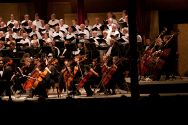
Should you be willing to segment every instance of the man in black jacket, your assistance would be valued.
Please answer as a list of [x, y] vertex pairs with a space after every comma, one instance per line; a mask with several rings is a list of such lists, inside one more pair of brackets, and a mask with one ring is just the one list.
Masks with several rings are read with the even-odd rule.
[[8, 60], [6, 63], [3, 57], [0, 57], [0, 96], [5, 96], [3, 95], [9, 96], [9, 100], [13, 100], [11, 98], [11, 92], [10, 88], [11, 84], [11, 80], [13, 75], [13, 71], [12, 64], [11, 65], [12, 61]]

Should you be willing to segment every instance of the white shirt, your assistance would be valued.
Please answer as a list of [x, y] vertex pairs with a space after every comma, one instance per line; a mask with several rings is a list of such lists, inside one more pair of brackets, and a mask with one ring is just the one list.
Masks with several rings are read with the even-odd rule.
[[2, 78], [3, 74], [3, 71], [0, 71], [0, 75]]

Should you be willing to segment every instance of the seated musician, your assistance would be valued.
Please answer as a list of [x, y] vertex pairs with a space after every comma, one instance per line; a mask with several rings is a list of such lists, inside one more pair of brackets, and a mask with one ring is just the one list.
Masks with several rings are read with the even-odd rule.
[[81, 55], [79, 54], [74, 57], [74, 62], [72, 63], [73, 67], [73, 79], [72, 83], [73, 81], [72, 86], [72, 93], [70, 94], [75, 95], [79, 95], [82, 94], [78, 91], [77, 86], [80, 80], [82, 79], [84, 74], [83, 75], [84, 71], [84, 66], [85, 62], [83, 62], [87, 60], [86, 59], [85, 55]]
[[164, 60], [165, 62], [163, 70], [164, 75], [166, 75], [166, 79], [165, 77], [166, 80], [170, 79], [170, 77], [174, 78], [175, 80], [175, 76], [176, 74], [178, 75], [175, 66], [176, 68], [177, 63], [176, 65], [177, 59], [177, 55], [176, 44], [175, 39], [172, 39], [176, 36], [173, 36], [177, 34], [175, 33], [174, 33], [170, 35], [165, 35], [163, 38], [163, 47], [161, 48], [162, 50], [162, 52], [160, 56], [160, 59]]
[[79, 89], [83, 86], [86, 92], [87, 96], [92, 96], [94, 92], [92, 91], [92, 87], [93, 88], [97, 85], [98, 85], [101, 79], [101, 73], [102, 75], [101, 70], [101, 68], [99, 62], [98, 64], [99, 60], [98, 62], [99, 59], [96, 58], [92, 60], [92, 66], [90, 66], [89, 65], [88, 70], [86, 74], [79, 83], [78, 85], [78, 89]]
[[19, 67], [18, 67], [16, 75], [15, 84], [13, 88], [14, 90], [17, 94], [21, 93], [25, 93], [25, 91], [22, 86], [23, 86], [23, 85], [31, 74], [35, 67], [37, 61], [35, 60], [37, 59], [33, 59], [36, 61], [33, 61], [30, 57], [30, 55], [25, 56], [24, 54], [22, 61], [23, 60], [21, 68]]
[[43, 71], [42, 70], [42, 74], [43, 74], [41, 83], [39, 83], [38, 88], [40, 87], [40, 89], [38, 95], [46, 98], [48, 97], [48, 91], [51, 87], [55, 87], [55, 86], [58, 82], [59, 78], [58, 80], [59, 76], [58, 65], [58, 61], [57, 59], [52, 57], [51, 59], [47, 60], [46, 65]]
[[57, 62], [55, 58], [54, 58], [49, 61], [49, 62], [45, 60], [40, 60], [39, 65], [38, 67], [40, 71], [38, 72], [40, 72], [38, 76], [37, 76], [32, 88], [32, 96], [36, 95], [36, 96], [38, 95], [39, 97], [48, 98], [48, 91], [52, 85], [53, 83], [58, 82], [58, 77], [57, 79], [58, 73], [58, 72], [55, 67], [56, 63]]
[[162, 72], [162, 71], [164, 64], [164, 60], [160, 58], [161, 52], [162, 52], [163, 44], [163, 40], [161, 38], [157, 38], [155, 41], [155, 45], [154, 46], [151, 50], [151, 53], [147, 60], [148, 60], [147, 64], [151, 75], [150, 76], [151, 79], [148, 80], [154, 80], [152, 81], [158, 80], [156, 81], [160, 80]]
[[62, 69], [60, 73], [59, 80], [59, 86], [60, 92], [65, 91], [63, 92], [67, 92], [68, 96], [71, 92], [68, 91], [72, 91], [72, 84], [73, 72], [73, 68], [71, 64], [72, 64], [72, 61], [65, 59], [67, 60], [64, 60], [63, 68]]
[[125, 65], [121, 62], [124, 61], [120, 58], [116, 56], [115, 55], [112, 59], [112, 65], [108, 68], [106, 69], [108, 70], [103, 71], [102, 82], [103, 86], [104, 84], [104, 88], [105, 88], [107, 93], [104, 94], [116, 94], [115, 89], [116, 89], [116, 85], [117, 86], [122, 89], [125, 89], [124, 82], [125, 84], [124, 77], [124, 73], [126, 69], [124, 66]]

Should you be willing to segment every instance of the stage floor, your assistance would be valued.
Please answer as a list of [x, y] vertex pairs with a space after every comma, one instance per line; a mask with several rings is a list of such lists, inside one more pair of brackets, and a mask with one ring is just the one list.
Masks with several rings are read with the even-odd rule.
[[[166, 80], [162, 79], [159, 81], [144, 81], [140, 80], [139, 82], [140, 90], [140, 97], [145, 97], [150, 96], [152, 92], [156, 92], [161, 96], [169, 96], [184, 95], [188, 95], [188, 77], [182, 77], [182, 79], [179, 79], [181, 78], [177, 76], [176, 79], [172, 80]], [[97, 91], [100, 89], [96, 89], [96, 92], [93, 96], [87, 96], [85, 91], [82, 87], [82, 89], [80, 89], [81, 95], [75, 96], [68, 96], [67, 92], [62, 92], [58, 97], [57, 90], [55, 89], [50, 89], [48, 93], [48, 98], [46, 98], [46, 100], [61, 99], [65, 99], [68, 97], [70, 97], [74, 99], [90, 99], [95, 98], [93, 99], [100, 98], [114, 98], [127, 97], [131, 97], [130, 86], [130, 78], [126, 78], [126, 81], [129, 88], [129, 91], [126, 90], [116, 89], [116, 94], [114, 95], [107, 95], [103, 93], [97, 93]], [[33, 101], [37, 101], [39, 97], [37, 96], [35, 96], [32, 98], [29, 97], [29, 94], [16, 94], [11, 96], [12, 100], [13, 101], [18, 102], [22, 102], [26, 100]], [[4, 96], [0, 98], [3, 100], [8, 101], [8, 96]], [[169, 91], [170, 88], [174, 89], [176, 89], [172, 91]], [[183, 89], [185, 90], [181, 91], [183, 87]], [[167, 89], [165, 89], [166, 87]], [[168, 89], [168, 91], [166, 90]], [[177, 89], [177, 92], [176, 90]]]
[[[81, 99], [102, 98], [118, 98], [123, 96], [130, 97], [131, 97], [131, 96], [130, 92], [124, 90], [116, 89], [116, 94], [114, 95], [107, 95], [103, 93], [96, 93], [92, 95], [94, 96], [87, 96], [85, 91], [84, 89], [80, 89], [80, 91], [81, 95], [77, 95], [73, 96], [74, 95], [68, 95], [67, 92], [63, 92], [58, 96], [56, 89], [50, 89], [48, 93], [48, 98], [45, 99], [49, 100], [58, 99], [58, 100], [61, 99], [67, 99], [65, 98], [70, 97], [76, 99]], [[37, 101], [39, 97], [37, 96], [35, 96], [32, 98], [29, 97], [29, 94], [16, 94], [11, 96], [12, 100], [17, 102], [22, 101], [28, 100], [33, 101]], [[4, 96], [3, 95], [2, 100], [4, 100], [8, 101], [9, 97], [8, 96]], [[96, 92], [98, 91], [97, 89]]]

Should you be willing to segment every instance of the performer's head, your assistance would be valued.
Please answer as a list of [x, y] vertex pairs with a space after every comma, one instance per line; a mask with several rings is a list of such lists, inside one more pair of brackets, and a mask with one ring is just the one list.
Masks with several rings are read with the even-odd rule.
[[2, 67], [3, 69], [4, 64], [3, 59], [3, 57], [0, 57], [0, 71]]

